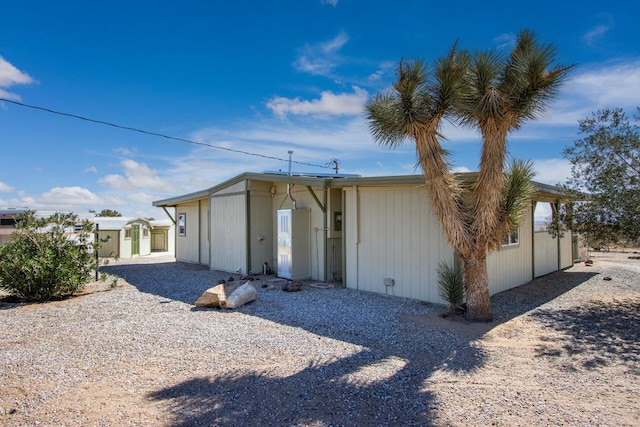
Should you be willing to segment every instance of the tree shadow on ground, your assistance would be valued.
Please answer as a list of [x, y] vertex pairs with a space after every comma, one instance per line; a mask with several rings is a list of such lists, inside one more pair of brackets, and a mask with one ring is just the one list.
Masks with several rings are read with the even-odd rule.
[[507, 290], [492, 296], [491, 300], [494, 316], [494, 322], [502, 323], [539, 307], [549, 302], [570, 291], [598, 274], [595, 272], [575, 272], [564, 270], [540, 277], [518, 287]]
[[636, 298], [610, 302], [590, 301], [586, 305], [559, 310], [537, 310], [529, 315], [546, 326], [562, 334], [562, 337], [537, 348], [536, 352], [538, 357], [561, 357], [564, 367], [569, 370], [576, 369], [576, 365], [588, 369], [593, 369], [613, 363], [621, 363], [627, 366], [630, 373], [640, 376], [640, 299]]
[[377, 350], [365, 350], [352, 356], [339, 359], [331, 363], [308, 367], [290, 377], [276, 378], [260, 373], [246, 373], [238, 376], [230, 375], [190, 379], [175, 386], [150, 393], [147, 398], [163, 402], [171, 412], [174, 426], [213, 425], [429, 425], [434, 419], [433, 395], [423, 389], [423, 381], [436, 368], [421, 362], [420, 357], [409, 356], [409, 362], [398, 372], [386, 381], [349, 380], [347, 376], [367, 367], [375, 368], [376, 364], [383, 362]]
[[[474, 341], [496, 325], [539, 306], [572, 289], [592, 277], [592, 273], [558, 272], [554, 287], [546, 285], [549, 281], [528, 283], [517, 290], [506, 291], [493, 297], [495, 319], [493, 323], [461, 333], [453, 327], [454, 323], [439, 317], [440, 308], [418, 302], [372, 294], [366, 294], [346, 289], [305, 291], [293, 294], [260, 290], [259, 300], [235, 311], [302, 329], [317, 335], [361, 346], [362, 350], [354, 354], [311, 365], [290, 376], [282, 377], [264, 372], [255, 372], [245, 369], [237, 373], [212, 372], [212, 376], [191, 378], [173, 386], [151, 392], [146, 396], [153, 401], [160, 402], [171, 415], [174, 426], [203, 425], [421, 425], [438, 424], [438, 405], [425, 383], [439, 369], [468, 372], [482, 367], [486, 355]], [[181, 263], [111, 266], [109, 273], [119, 275], [142, 291], [192, 304], [204, 289], [217, 284], [212, 282], [215, 275], [204, 267]], [[398, 307], [393, 319], [386, 317], [375, 318], [367, 325], [346, 307], [337, 306], [332, 298], [337, 291], [350, 293], [349, 305], [360, 305], [379, 298]], [[168, 269], [178, 269], [179, 275], [193, 275], [203, 286], [187, 290], [178, 283], [166, 283]], [[389, 375], [380, 376], [379, 370], [389, 369], [389, 365], [395, 366]], [[420, 304], [429, 309], [420, 314], [414, 310]], [[405, 308], [413, 314], [405, 316], [403, 312]], [[299, 303], [308, 304], [300, 311]], [[421, 317], [422, 321], [405, 320]], [[316, 313], [312, 307], [323, 307]]]
[[[139, 264], [120, 264], [115, 263], [100, 267], [100, 272], [117, 276], [122, 278], [142, 292], [157, 295], [165, 298], [190, 304], [195, 302], [204, 290], [217, 285], [218, 274], [204, 265], [178, 262], [143, 263]], [[182, 283], [191, 283], [195, 281], [200, 284], [196, 286], [183, 286]], [[179, 281], [167, 279], [180, 277]]]

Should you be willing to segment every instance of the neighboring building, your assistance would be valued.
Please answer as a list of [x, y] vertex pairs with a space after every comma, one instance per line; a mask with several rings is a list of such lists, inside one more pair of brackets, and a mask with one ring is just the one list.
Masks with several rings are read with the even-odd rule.
[[109, 240], [101, 245], [98, 256], [105, 257], [117, 256], [121, 258], [131, 258], [137, 256], [149, 255], [153, 252], [168, 252], [173, 254], [175, 249], [175, 235], [174, 226], [171, 221], [167, 220], [158, 221], [141, 218], [121, 217], [95, 217], [93, 221], [98, 227], [99, 238], [102, 239], [108, 236]]
[[[12, 208], [8, 209], [0, 209], [0, 244], [10, 241], [11, 235], [15, 230], [16, 220], [16, 215], [30, 211], [28, 208]], [[93, 223], [94, 214], [76, 214], [78, 218], [78, 226], [65, 230], [65, 234], [67, 234], [69, 238], [74, 239], [78, 237], [79, 227], [80, 223], [85, 220]], [[36, 218], [43, 218], [48, 217], [58, 212], [63, 213], [72, 213], [69, 211], [48, 211], [38, 210], [34, 212]], [[87, 237], [88, 238], [87, 242], [89, 243], [93, 242], [93, 235]]]
[[[341, 281], [346, 287], [439, 303], [443, 303], [437, 293], [437, 266], [440, 261], [454, 262], [454, 252], [446, 241], [437, 219], [433, 213], [425, 190], [423, 175], [375, 177], [370, 178], [335, 175], [288, 175], [280, 173], [245, 173], [203, 191], [154, 202], [154, 207], [175, 208], [177, 222], [175, 252], [177, 260], [208, 265], [211, 269], [242, 273], [263, 273], [265, 262], [281, 277], [325, 281]], [[517, 233], [510, 235], [501, 250], [489, 256], [488, 263], [491, 295], [524, 283], [534, 278], [573, 265], [572, 236], [568, 231], [562, 239], [554, 239], [547, 233], [536, 233], [533, 220], [535, 203], [556, 203], [565, 196], [557, 187], [536, 183], [537, 192], [533, 203]], [[473, 182], [477, 174], [459, 174], [464, 181]]]

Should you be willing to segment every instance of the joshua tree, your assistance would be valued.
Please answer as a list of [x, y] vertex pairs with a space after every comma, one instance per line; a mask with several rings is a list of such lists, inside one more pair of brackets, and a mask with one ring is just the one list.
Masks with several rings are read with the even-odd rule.
[[[488, 321], [491, 317], [486, 258], [490, 252], [498, 249], [508, 232], [516, 226], [533, 194], [531, 163], [515, 162], [505, 172], [506, 140], [509, 132], [520, 127], [526, 120], [535, 118], [544, 109], [571, 67], [551, 67], [554, 59], [553, 46], [538, 45], [532, 32], [524, 30], [520, 33], [515, 47], [508, 58], [492, 52], [474, 53], [458, 52], [455, 46], [447, 56], [438, 60], [431, 71], [420, 61], [399, 62], [397, 82], [390, 93], [379, 94], [366, 106], [371, 132], [378, 143], [393, 147], [409, 139], [415, 142], [418, 161], [423, 172], [428, 193], [448, 241], [464, 262], [464, 276], [469, 320]], [[478, 176], [470, 191], [463, 194], [462, 185], [450, 170], [439, 132], [443, 118], [449, 118], [467, 126], [477, 127], [481, 133], [483, 142]]]

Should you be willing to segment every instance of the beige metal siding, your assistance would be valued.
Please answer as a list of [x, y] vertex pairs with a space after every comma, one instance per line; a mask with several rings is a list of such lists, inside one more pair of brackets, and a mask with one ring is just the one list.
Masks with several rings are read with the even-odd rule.
[[107, 242], [103, 243], [99, 251], [99, 255], [102, 257], [112, 257], [114, 254], [119, 256], [120, 236], [120, 232], [117, 230], [100, 230], [99, 235], [100, 239], [104, 239], [108, 237], [110, 238]]
[[272, 203], [271, 187], [271, 183], [257, 182], [250, 182], [250, 234], [249, 238], [250, 250], [250, 263], [249, 270], [251, 273], [262, 274], [263, 264], [266, 261], [272, 269], [274, 266], [272, 262], [273, 256], [272, 247], [272, 243], [274, 239]]
[[210, 213], [211, 235], [211, 269], [233, 272], [247, 273], [247, 231], [246, 194], [240, 194], [217, 197], [213, 196], [210, 201], [211, 207]]
[[573, 235], [571, 231], [567, 230], [564, 235], [560, 240], [560, 245], [561, 261], [560, 268], [562, 269], [570, 267], [573, 265]]
[[532, 222], [531, 224], [532, 213], [530, 209], [519, 228], [519, 243], [515, 245], [502, 247], [499, 251], [493, 253], [488, 257], [487, 262], [489, 281], [489, 290], [491, 295], [495, 294], [519, 285], [526, 283], [532, 279]]
[[534, 254], [535, 267], [534, 271], [535, 278], [558, 270], [558, 246], [557, 239], [553, 238], [547, 231], [533, 233], [535, 241], [534, 243], [535, 255]]
[[186, 222], [185, 227], [186, 235], [181, 237], [176, 229], [176, 260], [185, 262], [200, 263], [200, 251], [199, 240], [200, 226], [199, 221], [200, 217], [199, 210], [199, 202], [195, 201], [185, 204], [181, 204], [176, 207], [176, 220], [181, 213], [186, 214]]
[[[393, 187], [361, 187], [356, 191], [352, 188], [346, 189], [346, 235], [347, 286], [363, 290], [434, 302], [441, 303], [437, 290], [437, 267], [440, 260], [453, 263], [453, 252], [446, 242], [423, 189], [412, 186], [397, 186]], [[395, 284], [391, 287], [385, 286], [384, 278], [392, 278]]]
[[[145, 224], [140, 224], [140, 233], [139, 240], [140, 244], [139, 251], [139, 255], [143, 256], [151, 254], [151, 229]], [[146, 237], [144, 237], [145, 230], [146, 228]]]
[[210, 261], [209, 218], [209, 201], [204, 199], [200, 201], [199, 210], [199, 224], [200, 228], [199, 233], [199, 263], [205, 265], [209, 265]]

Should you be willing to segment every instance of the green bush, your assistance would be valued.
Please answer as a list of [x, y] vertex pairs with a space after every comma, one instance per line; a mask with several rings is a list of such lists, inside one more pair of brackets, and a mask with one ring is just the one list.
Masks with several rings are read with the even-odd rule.
[[464, 276], [460, 265], [451, 266], [445, 262], [440, 262], [438, 265], [438, 284], [439, 296], [450, 304], [450, 311], [453, 312], [457, 310], [461, 305], [463, 301], [465, 292], [464, 285]]
[[0, 288], [13, 295], [31, 300], [42, 301], [71, 295], [82, 289], [91, 278], [91, 273], [99, 266], [92, 252], [101, 243], [92, 241], [92, 224], [85, 220], [79, 223], [77, 215], [66, 213], [56, 213], [46, 218], [36, 218], [33, 211], [16, 215], [16, 231], [12, 234], [11, 241], [0, 246]]

